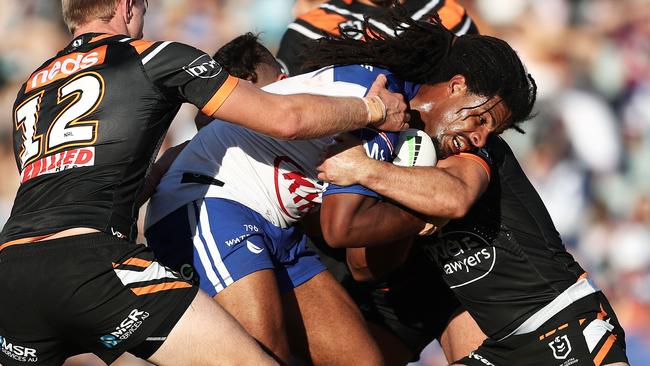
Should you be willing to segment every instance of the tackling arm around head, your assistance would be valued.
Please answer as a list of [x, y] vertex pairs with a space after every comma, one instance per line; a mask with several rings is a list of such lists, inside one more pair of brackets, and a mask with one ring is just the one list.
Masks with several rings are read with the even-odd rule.
[[319, 179], [341, 185], [360, 184], [408, 208], [426, 216], [447, 218], [451, 219], [463, 217], [488, 186], [489, 180], [488, 174], [482, 165], [472, 159], [468, 159], [458, 156], [452, 156], [438, 162], [437, 167], [402, 167], [368, 158], [362, 148], [360, 146], [340, 151], [329, 157], [317, 167]]
[[348, 131], [368, 126], [389, 131], [399, 131], [408, 127], [409, 115], [406, 111], [406, 105], [401, 94], [389, 92], [385, 87], [387, 79], [384, 75], [380, 75], [373, 84], [365, 98], [347, 97], [332, 97], [306, 94], [280, 95], [265, 92], [247, 83], [240, 82], [228, 97], [212, 116], [235, 123], [265, 134], [282, 139], [308, 139], [332, 135], [339, 132]]

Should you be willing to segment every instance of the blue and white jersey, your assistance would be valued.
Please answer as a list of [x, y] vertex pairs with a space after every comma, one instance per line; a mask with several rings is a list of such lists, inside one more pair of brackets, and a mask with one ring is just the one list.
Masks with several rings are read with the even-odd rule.
[[[279, 140], [224, 121], [214, 121], [201, 129], [179, 155], [161, 181], [149, 204], [145, 225], [146, 229], [175, 210], [192, 201], [203, 198], [223, 198], [236, 201], [257, 212], [274, 225], [285, 228], [299, 220], [311, 209], [321, 203], [322, 193], [354, 193], [379, 197], [376, 193], [361, 186], [338, 187], [332, 185], [328, 187], [317, 179], [316, 165], [323, 149], [334, 140], [330, 137], [298, 141]], [[371, 66], [351, 65], [349, 66], [329, 67], [306, 74], [282, 80], [265, 87], [266, 91], [279, 94], [308, 93], [335, 96], [365, 96], [369, 88], [380, 73], [386, 74], [389, 81], [388, 89], [403, 94], [406, 100], [411, 100], [419, 89], [419, 85], [399, 80], [385, 70]], [[363, 129], [353, 132], [362, 139], [369, 155], [376, 159], [392, 161], [394, 147], [398, 139], [399, 133], [381, 132], [370, 129]]]

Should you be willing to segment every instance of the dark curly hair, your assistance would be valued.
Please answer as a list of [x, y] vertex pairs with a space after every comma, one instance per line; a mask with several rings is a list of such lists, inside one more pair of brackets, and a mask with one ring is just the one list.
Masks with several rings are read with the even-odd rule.
[[[468, 34], [458, 37], [442, 25], [438, 17], [434, 17], [426, 21], [417, 21], [410, 18], [400, 6], [387, 10], [387, 14], [381, 17], [383, 21], [389, 20], [389, 26], [395, 30], [395, 34], [389, 34], [376, 27], [366, 17], [362, 31], [347, 30], [338, 37], [329, 37], [321, 39], [311, 45], [308, 51], [309, 57], [306, 62], [307, 67], [322, 67], [332, 65], [369, 64], [387, 69], [402, 79], [423, 84], [434, 84], [450, 80], [455, 75], [464, 75], [470, 93], [489, 97], [500, 96], [511, 112], [511, 117], [506, 123], [505, 129], [512, 128], [523, 133], [520, 123], [531, 118], [531, 114], [536, 98], [537, 87], [533, 78], [526, 70], [521, 60], [508, 43], [500, 39], [486, 35]], [[354, 39], [357, 33], [362, 33], [364, 40], [360, 41]]]
[[259, 36], [249, 32], [237, 37], [220, 48], [213, 57], [230, 74], [236, 77], [250, 81], [254, 83], [257, 82], [257, 75], [255, 70], [258, 65], [263, 63], [277, 67], [279, 71], [281, 67], [269, 50], [259, 43]]

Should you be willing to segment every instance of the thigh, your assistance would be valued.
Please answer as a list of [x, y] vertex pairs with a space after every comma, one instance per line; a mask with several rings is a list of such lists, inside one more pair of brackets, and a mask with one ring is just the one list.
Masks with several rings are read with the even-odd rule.
[[352, 300], [342, 287], [332, 276], [329, 272], [322, 272], [292, 291], [283, 295], [290, 340], [292, 351], [302, 355], [308, 354], [314, 365], [379, 365], [383, 364], [379, 350], [371, 336], [360, 312]]
[[145, 233], [148, 244], [154, 251], [161, 262], [177, 271], [185, 279], [197, 285], [210, 296], [214, 296], [236, 281], [255, 271], [274, 268], [272, 253], [267, 247], [268, 240], [264, 231], [260, 229], [253, 212], [243, 206], [228, 200], [214, 199], [192, 201], [171, 213], [147, 229]]
[[214, 299], [243, 326], [246, 331], [251, 335], [269, 352], [284, 363], [288, 363], [290, 358], [284, 322], [282, 305], [274, 271], [266, 269], [252, 273], [238, 280], [215, 296]]
[[[18, 266], [13, 268], [13, 275], [22, 277], [22, 291], [14, 299], [13, 312], [2, 312], [3, 320], [0, 326], [4, 342], [12, 342], [14, 350], [22, 349], [20, 353], [34, 354], [37, 364], [61, 364], [59, 358], [92, 351], [109, 364], [125, 352], [137, 348], [139, 356], [149, 356], [161, 343], [157, 332], [169, 330], [180, 317], [194, 297], [197, 289], [179, 278], [177, 274], [156, 262], [150, 249], [145, 246], [126, 242], [102, 233], [57, 239], [35, 244], [28, 248], [11, 249], [7, 255], [11, 257], [14, 251]], [[12, 267], [13, 258], [3, 258], [3, 267]], [[10, 327], [5, 327], [4, 319], [11, 319]], [[18, 355], [15, 351], [10, 356], [15, 362]], [[16, 312], [23, 312], [19, 318]]]
[[[464, 334], [465, 331], [474, 331], [478, 328], [472, 320], [458, 314], [463, 312], [462, 306], [442, 279], [438, 270], [425, 256], [419, 254], [416, 248], [402, 267], [389, 276], [386, 280], [376, 284], [362, 283], [347, 278], [343, 284], [361, 310], [366, 320], [381, 327], [394, 337], [382, 336], [384, 340], [400, 341], [402, 345], [408, 348], [410, 356], [409, 361], [417, 360], [421, 352], [428, 344], [436, 339], [440, 340], [444, 351], [449, 360], [457, 358], [481, 344], [476, 338], [480, 338], [481, 332]], [[379, 344], [385, 355], [393, 350], [385, 344]], [[388, 360], [395, 358], [387, 355]]]
[[272, 365], [276, 364], [270, 356], [266, 354], [253, 338], [247, 334], [240, 324], [214, 301], [203, 292], [199, 292], [194, 300], [173, 328], [162, 345], [148, 360], [156, 365], [221, 365], [225, 364], [238, 365]]

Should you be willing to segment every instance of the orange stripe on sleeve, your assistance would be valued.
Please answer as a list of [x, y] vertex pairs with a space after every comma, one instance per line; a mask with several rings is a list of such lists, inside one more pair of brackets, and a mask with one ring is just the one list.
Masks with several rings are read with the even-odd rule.
[[465, 158], [472, 160], [480, 164], [484, 169], [487, 174], [489, 181], [491, 178], [491, 170], [488, 164], [484, 160], [477, 156], [473, 154], [465, 153], [459, 153], [461, 154], [457, 155], [458, 157]]
[[179, 281], [174, 282], [169, 282], [146, 286], [142, 287], [134, 288], [130, 289], [138, 296], [164, 291], [175, 289], [192, 287], [190, 283]]
[[136, 49], [136, 50], [138, 54], [141, 54], [151, 47], [156, 42], [152, 41], [144, 40], [136, 40], [129, 43]]
[[462, 20], [465, 12], [464, 8], [460, 5], [453, 1], [446, 1], [444, 6], [440, 10], [439, 8], [438, 14], [443, 24], [446, 28], [451, 29], [457, 26]]
[[204, 114], [208, 116], [212, 116], [216, 112], [238, 84], [239, 79], [230, 75], [223, 84], [215, 93], [211, 98], [205, 105], [201, 110]]
[[599, 350], [594, 359], [594, 365], [596, 366], [600, 366], [602, 363], [605, 357], [606, 356], [613, 345], [615, 340], [616, 340], [616, 335], [614, 334], [610, 334], [610, 335], [605, 342], [600, 350]]
[[90, 41], [90, 43], [96, 42], [110, 37], [115, 35], [113, 34], [103, 34], [92, 38]]

